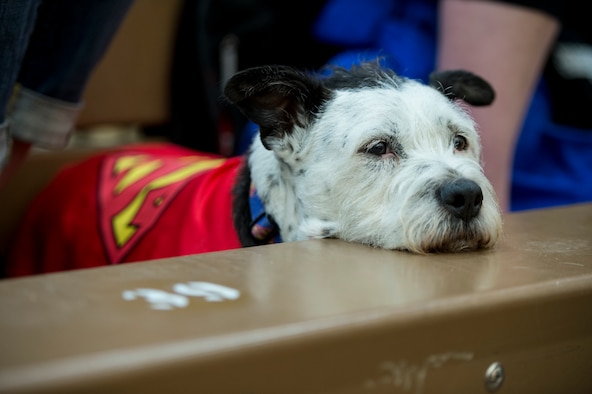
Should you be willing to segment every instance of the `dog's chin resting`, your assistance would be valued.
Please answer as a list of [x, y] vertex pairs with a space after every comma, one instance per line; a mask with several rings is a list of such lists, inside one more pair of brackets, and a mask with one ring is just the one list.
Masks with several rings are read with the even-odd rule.
[[498, 237], [497, 228], [483, 228], [483, 224], [479, 222], [471, 223], [456, 220], [444, 219], [437, 228], [420, 228], [413, 226], [409, 229], [404, 244], [400, 249], [422, 254], [440, 252], [460, 252], [488, 248], [492, 247], [496, 242]]
[[[493, 247], [501, 236], [502, 221], [494, 193], [480, 166], [480, 139], [466, 105], [489, 105], [495, 94], [487, 82], [466, 70], [434, 72], [428, 85], [402, 77], [372, 61], [347, 69], [331, 68], [321, 76], [284, 66], [263, 66], [240, 71], [229, 80], [224, 91], [226, 98], [260, 129], [244, 158], [222, 158], [184, 149], [146, 149], [113, 150], [63, 171], [30, 207], [8, 260], [8, 274], [16, 275], [152, 259], [265, 244], [271, 239], [261, 235], [258, 219], [265, 218], [286, 242], [320, 238], [336, 238], [383, 248], [419, 253], [456, 252]], [[265, 211], [260, 214], [250, 207], [255, 195]], [[229, 213], [215, 212], [217, 206], [228, 209]], [[206, 195], [195, 195], [203, 189]]]
[[433, 213], [419, 212], [409, 215], [404, 219], [400, 220], [400, 229], [376, 235], [361, 236], [351, 233], [345, 232], [336, 237], [353, 242], [357, 242], [381, 248], [405, 251], [421, 254], [451, 252], [463, 252], [490, 248], [494, 246], [500, 234], [499, 222], [494, 212], [491, 218], [482, 217], [471, 221], [459, 220], [443, 210], [435, 209]]

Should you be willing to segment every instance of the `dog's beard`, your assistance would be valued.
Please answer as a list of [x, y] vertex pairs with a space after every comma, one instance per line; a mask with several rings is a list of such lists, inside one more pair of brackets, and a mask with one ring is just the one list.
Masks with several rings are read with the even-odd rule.
[[490, 193], [489, 185], [482, 185], [485, 195], [481, 209], [475, 217], [468, 219], [460, 218], [452, 214], [440, 204], [437, 198], [427, 193], [419, 201], [412, 198], [408, 200], [406, 206], [403, 210], [405, 218], [401, 220], [403, 229], [403, 249], [422, 254], [444, 252], [461, 252], [494, 247], [499, 238], [501, 231], [501, 218], [497, 204]]
[[433, 215], [439, 219], [434, 218], [427, 226], [420, 223], [408, 227], [405, 232], [404, 249], [421, 254], [451, 252], [461, 252], [489, 248], [495, 244], [499, 236], [496, 226], [491, 226], [482, 219], [478, 217], [468, 221], [457, 218], [443, 211], [441, 214]]
[[[418, 181], [409, 181], [406, 188], [399, 190], [408, 190], [407, 197], [401, 209], [401, 221], [403, 225], [403, 242], [406, 249], [416, 253], [455, 252], [468, 251], [493, 247], [501, 235], [502, 227], [501, 216], [492, 186], [485, 178], [477, 165], [469, 161], [463, 161], [456, 165], [455, 170], [461, 178], [451, 178], [444, 172], [430, 179], [426, 179], [421, 176], [415, 178], [411, 176], [407, 177]], [[443, 186], [462, 178], [477, 184], [482, 194], [482, 199], [478, 213], [474, 217], [456, 216], [446, 205], [439, 196]], [[423, 176], [431, 172], [423, 172]]]

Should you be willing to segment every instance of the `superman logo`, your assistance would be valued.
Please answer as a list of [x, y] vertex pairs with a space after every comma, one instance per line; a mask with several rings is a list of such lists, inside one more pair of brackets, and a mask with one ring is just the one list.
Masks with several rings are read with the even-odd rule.
[[99, 211], [99, 228], [108, 260], [113, 264], [120, 263], [142, 238], [156, 223], [167, 207], [192, 177], [204, 171], [220, 166], [226, 159], [197, 156], [181, 157], [157, 157], [144, 154], [120, 154], [106, 157], [101, 168], [98, 191]]

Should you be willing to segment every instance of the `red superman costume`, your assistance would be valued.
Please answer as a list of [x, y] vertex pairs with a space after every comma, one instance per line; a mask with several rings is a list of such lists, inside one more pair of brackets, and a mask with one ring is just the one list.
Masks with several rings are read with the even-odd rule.
[[18, 233], [7, 263], [7, 276], [18, 276], [115, 264], [237, 248], [241, 247], [232, 220], [232, 190], [242, 159], [238, 157], [228, 158], [194, 151], [171, 144], [154, 144], [127, 147], [104, 153], [65, 169], [36, 198], [30, 206]]

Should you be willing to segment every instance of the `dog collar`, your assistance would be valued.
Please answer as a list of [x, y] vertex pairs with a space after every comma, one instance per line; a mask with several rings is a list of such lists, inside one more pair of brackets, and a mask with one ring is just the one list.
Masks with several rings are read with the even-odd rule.
[[258, 195], [255, 187], [253, 183], [251, 183], [249, 194], [249, 200], [251, 216], [251, 234], [258, 243], [263, 244], [281, 243], [282, 241], [279, 231], [279, 227], [275, 222], [272, 217], [265, 212], [263, 203]]

